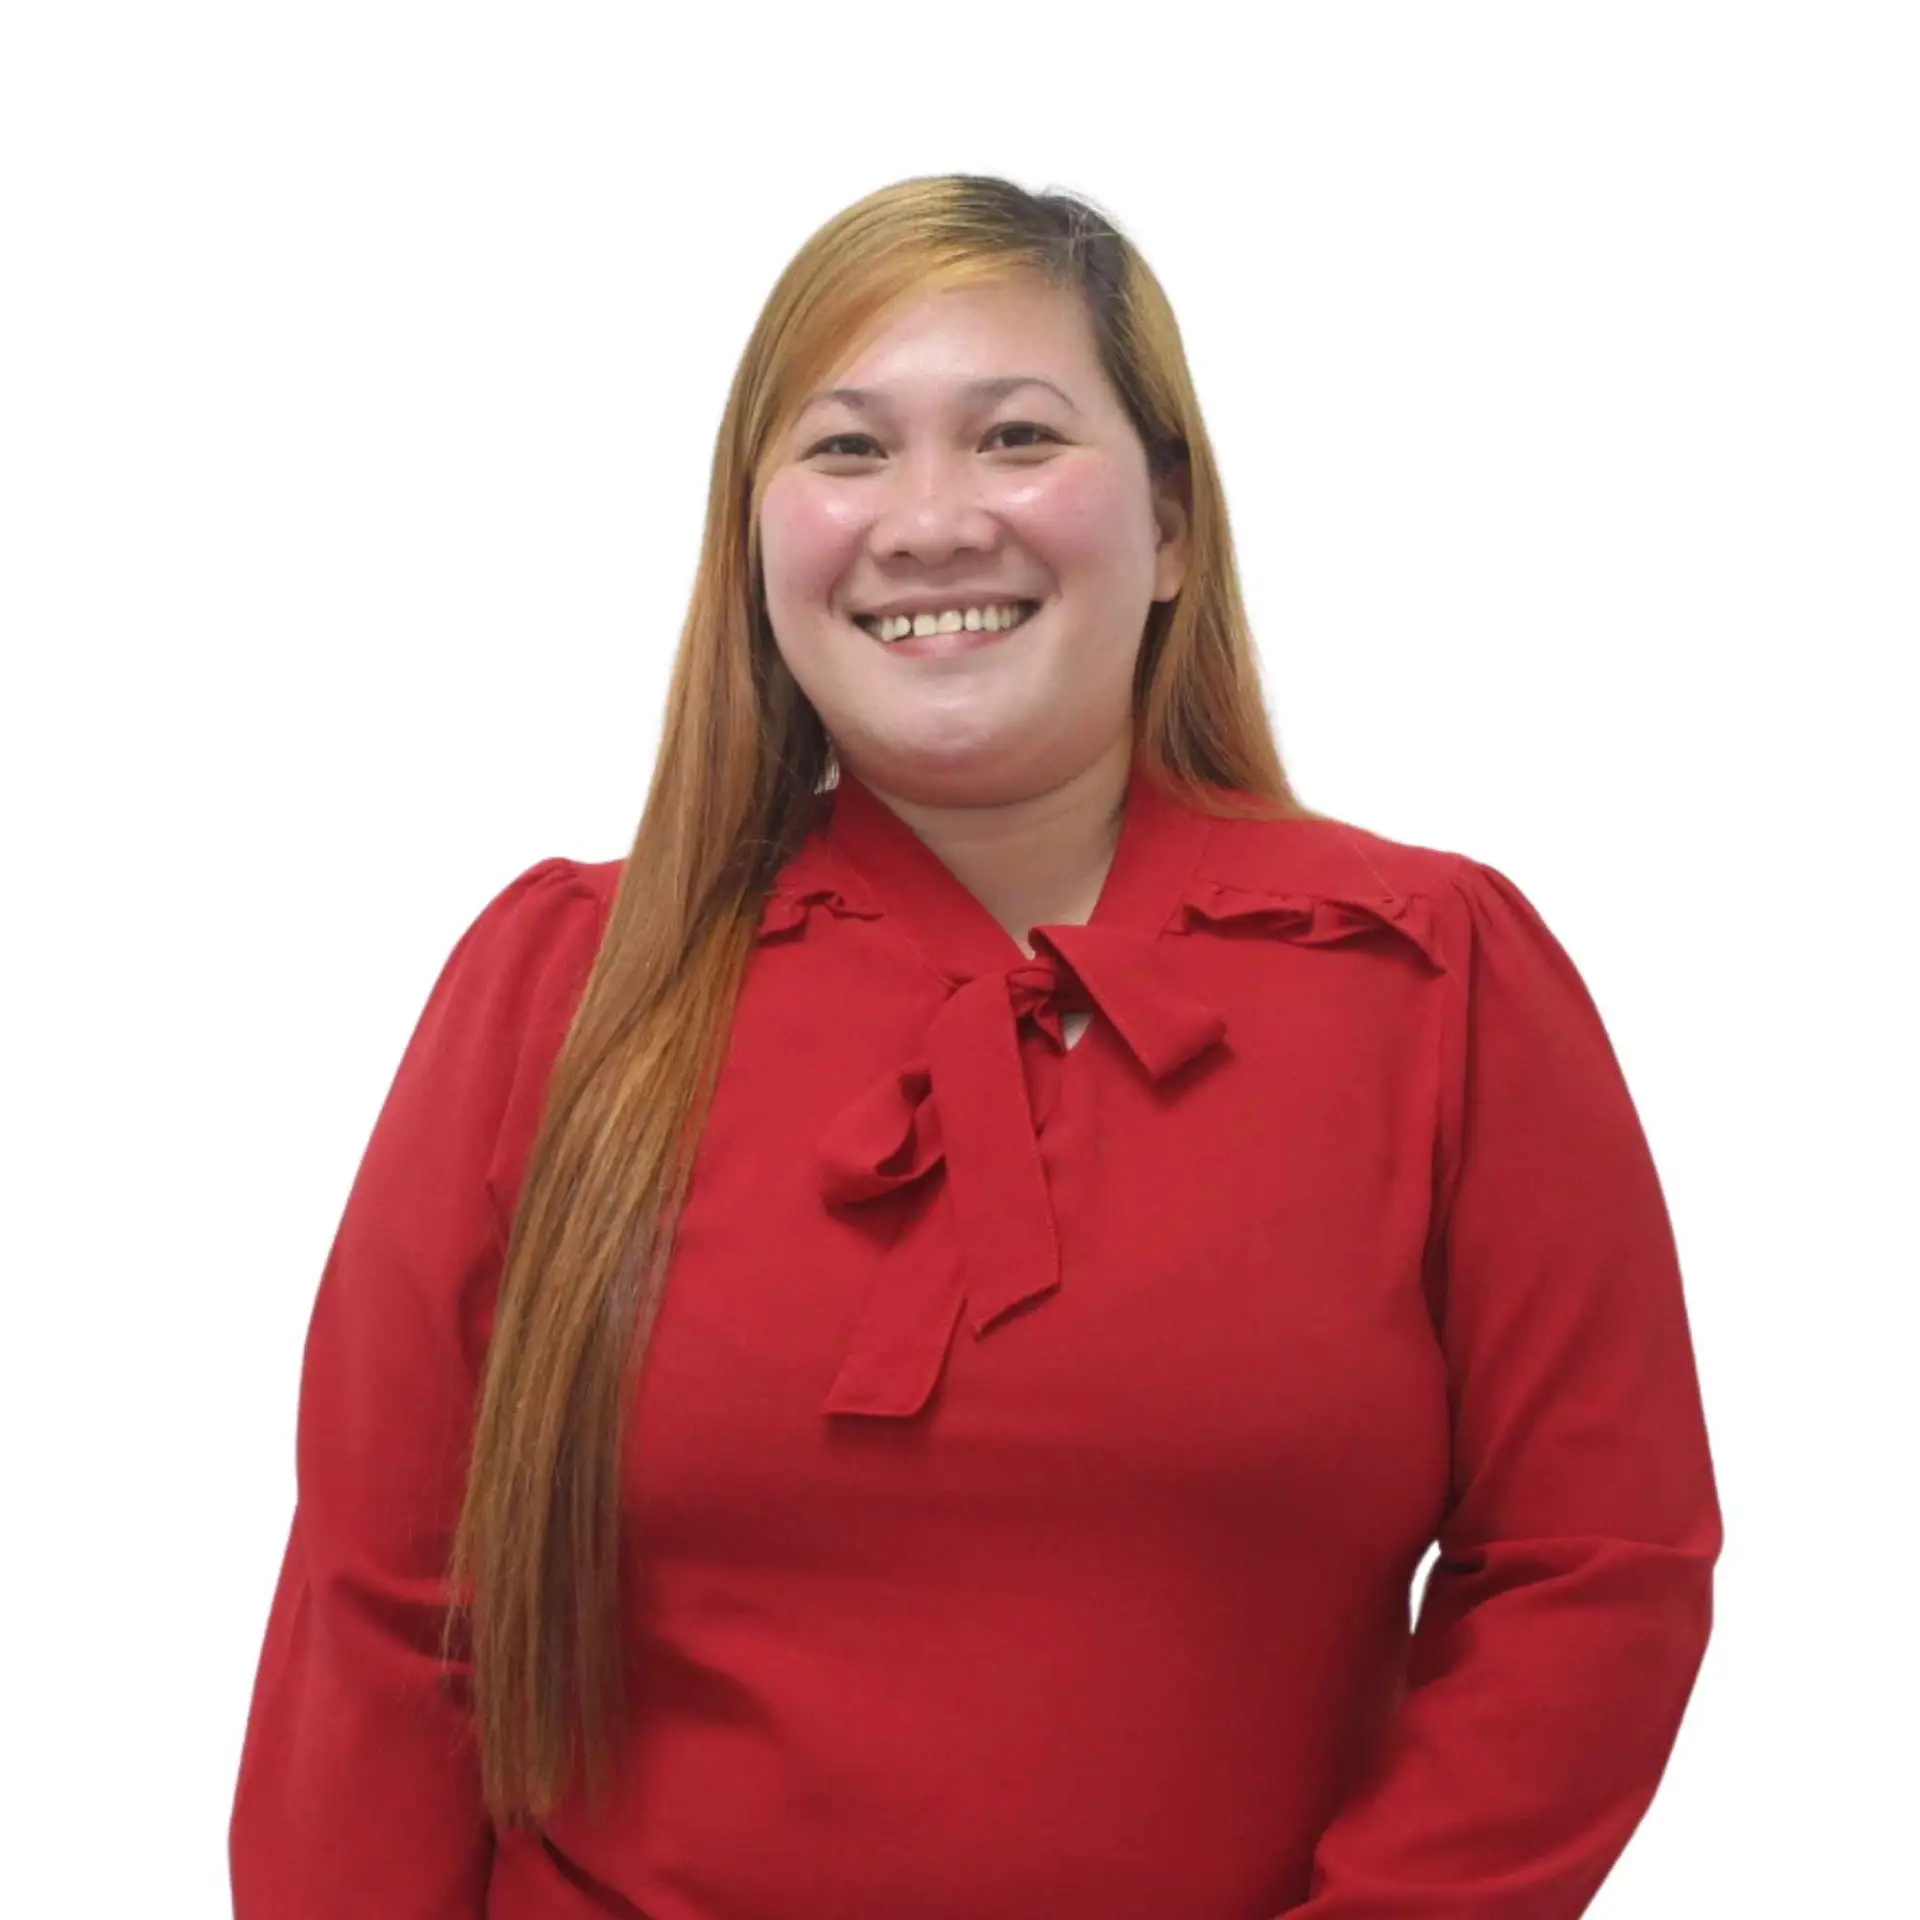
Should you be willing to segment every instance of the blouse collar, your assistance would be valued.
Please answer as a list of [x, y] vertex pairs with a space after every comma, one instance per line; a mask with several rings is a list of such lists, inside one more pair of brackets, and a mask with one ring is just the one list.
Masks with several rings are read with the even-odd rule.
[[[917, 833], [862, 782], [843, 768], [822, 833], [825, 848], [865, 883], [872, 902], [897, 921], [938, 973], [956, 982], [1015, 967], [1026, 958], [1018, 942]], [[1139, 755], [1131, 763], [1116, 850], [1088, 924], [1097, 928], [1154, 936], [1171, 920], [1197, 869], [1209, 832], [1210, 817], [1158, 786]]]
[[813, 917], [891, 921], [948, 989], [917, 1040], [826, 1123], [813, 1154], [822, 1203], [850, 1217], [906, 1187], [928, 1194], [907, 1225], [901, 1255], [865, 1305], [824, 1405], [826, 1413], [913, 1417], [935, 1396], [956, 1334], [979, 1338], [1060, 1286], [1060, 1243], [1038, 1137], [1055, 1074], [1028, 1075], [1022, 1055], [1036, 1029], [1059, 1054], [1062, 1002], [1093, 1008], [1143, 1077], [1171, 1101], [1190, 1085], [1181, 1070], [1213, 1053], [1227, 1035], [1223, 1011], [1197, 996], [1178, 955], [1187, 935], [1268, 938], [1311, 945], [1383, 940], [1444, 971], [1429, 898], [1392, 888], [1348, 828], [1236, 830], [1157, 785], [1137, 755], [1130, 768], [1116, 853], [1088, 923], [1034, 926], [1031, 957], [900, 816], [844, 769], [826, 810], [771, 889], [758, 927], [762, 943], [802, 939]]
[[1226, 1026], [1219, 1011], [1192, 996], [1157, 951], [1162, 931], [1179, 926], [1212, 819], [1156, 785], [1137, 756], [1130, 768], [1115, 855], [1088, 923], [1034, 926], [1031, 957], [906, 822], [857, 779], [843, 771], [822, 830], [808, 837], [770, 897], [760, 930], [763, 941], [800, 935], [816, 907], [832, 917], [891, 919], [949, 989], [917, 1043], [829, 1120], [814, 1153], [822, 1202], [857, 1214], [869, 1203], [942, 1176], [909, 1232], [922, 1242], [881, 1284], [863, 1312], [824, 1405], [828, 1413], [910, 1417], [934, 1395], [959, 1327], [980, 1338], [1014, 1311], [1049, 1296], [1060, 1284], [1060, 1246], [1036, 1131], [1046, 1122], [1024, 1064], [1022, 1034], [1030, 1023], [1060, 1050], [1063, 1000], [1096, 1008], [1147, 1079], [1158, 1084], [1218, 1044]]

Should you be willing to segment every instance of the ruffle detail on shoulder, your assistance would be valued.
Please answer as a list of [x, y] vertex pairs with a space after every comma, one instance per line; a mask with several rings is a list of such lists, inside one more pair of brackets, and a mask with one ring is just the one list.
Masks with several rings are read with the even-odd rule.
[[800, 886], [775, 884], [769, 891], [756, 930], [756, 940], [764, 941], [789, 934], [804, 927], [813, 909], [822, 908], [834, 916], [870, 919], [880, 917], [880, 907], [834, 883], [824, 881]]
[[1275, 937], [1304, 945], [1323, 945], [1379, 934], [1395, 935], [1412, 947], [1437, 971], [1447, 971], [1430, 898], [1418, 893], [1341, 894], [1249, 889], [1201, 876], [1188, 887], [1166, 928], [1172, 933], [1187, 933], [1203, 929], [1231, 936]]

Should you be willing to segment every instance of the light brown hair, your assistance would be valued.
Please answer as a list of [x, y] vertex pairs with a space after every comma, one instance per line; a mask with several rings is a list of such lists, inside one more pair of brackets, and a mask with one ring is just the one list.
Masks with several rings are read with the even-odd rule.
[[940, 290], [1032, 277], [1085, 298], [1104, 369], [1142, 441], [1151, 475], [1182, 480], [1192, 544], [1182, 591], [1149, 609], [1134, 686], [1135, 749], [1155, 782], [1216, 814], [1312, 815], [1287, 784], [1265, 708], [1217, 472], [1172, 310], [1158, 280], [1111, 220], [1080, 195], [1029, 192], [998, 177], [959, 175], [898, 181], [839, 212], [804, 244], [771, 291], [734, 375], [715, 447], [697, 577], [677, 649], [651, 787], [593, 968], [552, 1075], [509, 1238], [451, 1563], [446, 1658], [469, 1669], [483, 1795], [500, 1827], [547, 1817], [582, 1766], [590, 1800], [602, 1794], [628, 1697], [621, 1613], [621, 1454], [626, 1416], [661, 1295], [673, 1233], [769, 882], [812, 825], [835, 770], [831, 742], [780, 658], [764, 607], [757, 530], [762, 489], [806, 396], [832, 378], [902, 303]]

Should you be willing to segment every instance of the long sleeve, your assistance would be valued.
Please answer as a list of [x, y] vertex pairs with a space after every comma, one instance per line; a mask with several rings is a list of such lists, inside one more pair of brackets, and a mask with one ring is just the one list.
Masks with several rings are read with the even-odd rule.
[[552, 858], [529, 868], [492, 899], [459, 939], [432, 988], [375, 1124], [326, 1259], [304, 1349], [297, 1421], [295, 1508], [258, 1666], [230, 1821], [229, 1854], [236, 1920], [475, 1920], [484, 1912], [493, 1841], [480, 1799], [463, 1667], [440, 1661], [447, 1563], [505, 1238], [504, 1137], [527, 1132], [598, 939], [599, 904], [574, 862]]
[[1453, 970], [1428, 1291], [1446, 1364], [1452, 1429], [1451, 1492], [1413, 1638], [1405, 1691], [1378, 1747], [1321, 1834], [1301, 1915], [1310, 1920], [1571, 1920], [1585, 1911], [1649, 1805], [1675, 1739], [1710, 1632], [1712, 1572], [1723, 1536], [1675, 1245], [1650, 1151], [1600, 1017], [1570, 959], [1513, 882], [1484, 864], [1462, 859], [1446, 899]]

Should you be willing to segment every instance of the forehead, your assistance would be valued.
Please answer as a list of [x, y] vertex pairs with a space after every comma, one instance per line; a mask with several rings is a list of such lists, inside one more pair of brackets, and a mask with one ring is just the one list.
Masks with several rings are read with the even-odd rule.
[[1021, 384], [1030, 380], [1053, 385], [1071, 407], [1092, 410], [1101, 378], [1097, 344], [1082, 300], [1069, 289], [1022, 283], [950, 290], [916, 298], [894, 310], [852, 354], [841, 362], [806, 400], [807, 407], [843, 404], [857, 409], [959, 400], [986, 404], [1016, 390], [1044, 393], [1044, 386], [1028, 389]]

